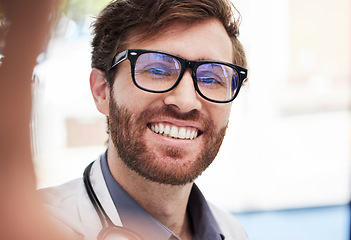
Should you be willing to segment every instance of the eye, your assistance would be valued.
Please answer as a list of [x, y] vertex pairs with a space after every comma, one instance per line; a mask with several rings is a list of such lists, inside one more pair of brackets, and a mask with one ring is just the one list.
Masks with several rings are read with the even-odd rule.
[[223, 86], [223, 80], [217, 75], [212, 72], [201, 72], [197, 74], [197, 80], [198, 84], [207, 87], [216, 87]]
[[175, 73], [173, 72], [171, 67], [161, 63], [151, 63], [153, 64], [148, 64], [139, 69], [138, 68], [138, 73], [141, 74], [145, 74], [150, 75], [156, 77], [160, 77], [169, 76], [173, 74]]
[[148, 68], [143, 71], [146, 73], [147, 73], [155, 75], [161, 75], [165, 76], [170, 75], [169, 71], [165, 70], [165, 69], [153, 67], [154, 68]]
[[217, 84], [219, 83], [215, 78], [211, 77], [198, 77], [197, 79], [199, 80], [197, 81], [205, 84]]

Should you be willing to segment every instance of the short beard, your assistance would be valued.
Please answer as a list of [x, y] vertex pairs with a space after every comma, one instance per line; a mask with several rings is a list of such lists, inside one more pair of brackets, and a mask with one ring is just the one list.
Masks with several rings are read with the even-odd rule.
[[[125, 107], [119, 107], [116, 103], [111, 93], [109, 109], [109, 124], [110, 136], [119, 156], [128, 168], [134, 171], [143, 177], [151, 181], [164, 184], [175, 185], [184, 185], [192, 182], [212, 163], [218, 152], [224, 138], [227, 126], [223, 127], [216, 133], [213, 121], [205, 118], [196, 110], [183, 114], [176, 111], [171, 106], [165, 106], [161, 108], [146, 109], [137, 116], [130, 111]], [[192, 160], [190, 166], [186, 166], [176, 159], [184, 155], [184, 150], [176, 147], [160, 147], [159, 150], [165, 153], [166, 157], [173, 160], [166, 163], [158, 161], [154, 161], [156, 155], [148, 149], [144, 135], [147, 130], [147, 123], [154, 116], [169, 116], [177, 119], [199, 121], [204, 127], [203, 135], [204, 141], [203, 148], [198, 156]]]

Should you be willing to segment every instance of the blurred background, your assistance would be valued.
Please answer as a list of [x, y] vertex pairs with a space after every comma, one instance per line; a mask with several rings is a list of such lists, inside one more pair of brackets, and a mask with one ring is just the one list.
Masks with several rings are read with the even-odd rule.
[[[351, 198], [351, 2], [347, 0], [328, 1], [324, 0], [232, 0], [242, 16], [240, 39], [247, 53], [249, 67], [249, 82], [241, 91], [238, 98], [233, 102], [232, 113], [226, 139], [214, 163], [197, 181], [206, 198], [217, 205], [235, 214], [244, 226], [251, 240], [349, 240], [350, 218], [348, 204]], [[34, 100], [32, 130], [34, 156], [39, 188], [60, 184], [81, 176], [86, 165], [97, 158], [105, 149], [105, 143], [107, 139], [105, 119], [96, 109], [89, 90], [91, 25], [98, 12], [110, 1], [106, 0], [69, 0], [62, 3], [61, 10], [62, 14], [47, 48], [38, 58], [38, 64], [34, 72], [33, 96]]]

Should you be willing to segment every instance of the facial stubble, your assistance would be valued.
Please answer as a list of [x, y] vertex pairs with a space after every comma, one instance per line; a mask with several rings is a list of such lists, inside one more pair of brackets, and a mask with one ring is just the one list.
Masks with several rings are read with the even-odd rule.
[[[117, 151], [118, 155], [126, 166], [141, 176], [151, 181], [160, 183], [174, 185], [183, 185], [192, 182], [212, 163], [218, 152], [224, 138], [227, 126], [223, 127], [218, 131], [215, 130], [213, 121], [204, 117], [196, 110], [183, 114], [178, 112], [168, 105], [161, 108], [147, 109], [136, 115], [126, 108], [122, 106], [118, 106], [111, 93], [109, 109], [109, 123], [110, 137]], [[165, 116], [183, 120], [191, 120], [199, 122], [204, 126], [203, 134], [204, 142], [203, 147], [197, 156], [191, 159], [190, 163], [184, 164], [180, 158], [188, 153], [184, 149], [168, 146], [162, 146], [157, 149], [162, 152], [168, 162], [161, 161], [157, 161], [157, 155], [149, 149], [148, 149], [144, 135], [147, 130], [147, 123], [155, 116]]]

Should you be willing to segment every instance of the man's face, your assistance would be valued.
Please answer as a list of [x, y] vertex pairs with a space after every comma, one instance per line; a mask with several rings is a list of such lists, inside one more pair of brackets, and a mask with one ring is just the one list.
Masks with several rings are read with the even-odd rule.
[[[115, 78], [115, 82], [110, 92], [109, 101], [109, 118], [111, 139], [119, 157], [128, 167], [149, 180], [161, 183], [176, 185], [185, 184], [191, 182], [197, 177], [211, 164], [219, 149], [223, 139], [229, 116], [231, 104], [215, 103], [210, 102], [199, 96], [194, 87], [190, 69], [186, 71], [178, 86], [170, 92], [162, 93], [151, 93], [139, 89], [132, 83], [130, 65], [128, 60], [118, 65], [118, 70]], [[128, 48], [141, 49], [151, 49], [171, 53], [189, 60], [215, 60], [232, 62], [233, 57], [231, 41], [220, 22], [216, 20], [208, 20], [203, 22], [189, 26], [181, 23], [173, 24], [152, 39], [132, 43]], [[165, 129], [161, 135], [158, 129]]]

